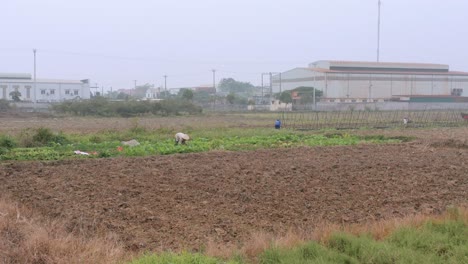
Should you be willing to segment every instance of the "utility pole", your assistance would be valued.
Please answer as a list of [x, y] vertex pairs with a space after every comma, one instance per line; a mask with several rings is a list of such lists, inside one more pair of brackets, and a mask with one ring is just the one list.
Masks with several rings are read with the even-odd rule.
[[263, 104], [264, 98], [264, 88], [263, 75], [264, 75], [262, 72], [261, 77], [261, 104]]
[[33, 49], [34, 61], [34, 99], [33, 108], [36, 109], [37, 105], [36, 106], [37, 102], [36, 92], [37, 88], [36, 73], [36, 54], [37, 50], [35, 49]]
[[272, 100], [273, 92], [272, 77], [272, 72], [269, 72], [270, 89], [270, 101]]
[[314, 62], [313, 67], [314, 65], [313, 73], [314, 73], [313, 77], [314, 79], [313, 82], [314, 80], [313, 94], [313, 98], [314, 112], [316, 109], [316, 65]]
[[215, 75], [216, 71], [215, 69], [212, 69], [213, 75], [213, 88], [215, 92], [216, 95], [216, 73]]
[[137, 80], [134, 80], [134, 88], [136, 91], [137, 85]]
[[381, 7], [381, 1], [379, 0], [378, 3], [378, 26], [377, 43], [377, 62], [379, 62], [380, 58], [380, 17], [381, 11], [380, 13]]
[[216, 87], [216, 69], [212, 69], [213, 77], [213, 84], [214, 96], [213, 105], [213, 109], [215, 109], [216, 103], [216, 92], [217, 94]]
[[167, 93], [167, 75], [162, 76], [164, 77], [164, 86], [165, 92], [164, 96], [166, 99]]
[[279, 92], [281, 95], [282, 91], [282, 80], [281, 71], [279, 74]]

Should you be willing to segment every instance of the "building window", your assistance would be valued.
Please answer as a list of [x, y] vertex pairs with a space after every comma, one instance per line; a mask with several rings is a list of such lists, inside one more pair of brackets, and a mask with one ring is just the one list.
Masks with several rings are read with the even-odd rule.
[[65, 95], [69, 95], [70, 94], [70, 90], [65, 90]]
[[26, 90], [26, 98], [28, 98], [29, 100], [31, 92], [31, 87], [32, 86], [29, 85], [25, 86]]
[[51, 95], [54, 95], [55, 93], [55, 89], [51, 89], [50, 92]]
[[46, 94], [46, 90], [41, 90], [41, 95], [45, 95]]
[[3, 94], [2, 98], [5, 99], [6, 97], [7, 85], [0, 85], [0, 87], [3, 91], [2, 96]]
[[16, 91], [19, 91], [17, 90], [21, 87], [18, 85], [13, 85], [13, 89]]
[[74, 90], [74, 95], [78, 95], [79, 91], [80, 90]]
[[454, 96], [461, 96], [463, 92], [463, 89], [455, 88], [456, 89], [452, 89], [451, 95]]

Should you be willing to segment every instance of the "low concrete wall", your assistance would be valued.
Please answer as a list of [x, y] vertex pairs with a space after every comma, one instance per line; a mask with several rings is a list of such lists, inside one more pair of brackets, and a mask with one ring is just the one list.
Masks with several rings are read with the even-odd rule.
[[[316, 110], [319, 111], [347, 111], [354, 110], [358, 111], [373, 110], [387, 111], [398, 110], [426, 110], [449, 109], [468, 109], [468, 103], [432, 103], [398, 102], [358, 103], [332, 103], [318, 102]], [[306, 109], [314, 109], [309, 107]]]
[[47, 103], [39, 103], [35, 104], [31, 102], [10, 102], [10, 106], [12, 107], [11, 111], [22, 112], [35, 112], [48, 113], [52, 111], [51, 104]]

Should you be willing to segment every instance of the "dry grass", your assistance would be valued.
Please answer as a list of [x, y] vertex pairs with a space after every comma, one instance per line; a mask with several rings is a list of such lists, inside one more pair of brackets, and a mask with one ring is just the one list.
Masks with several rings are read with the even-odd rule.
[[0, 263], [116, 263], [121, 262], [125, 255], [125, 251], [122, 245], [118, 241], [116, 237], [110, 234], [93, 237], [78, 236], [68, 233], [65, 228], [65, 224], [55, 220], [45, 220], [38, 217], [34, 216], [32, 212], [13, 203], [3, 199], [0, 202]]
[[377, 240], [381, 240], [387, 237], [398, 228], [405, 227], [419, 227], [428, 221], [441, 222], [449, 220], [460, 220], [468, 224], [468, 204], [453, 208], [448, 208], [443, 214], [437, 215], [423, 213], [409, 216], [402, 218], [385, 220], [362, 224], [344, 225], [322, 223], [309, 230], [290, 230], [284, 234], [277, 236], [262, 232], [256, 232], [252, 234], [250, 239], [244, 242], [242, 246], [225, 245], [212, 242], [208, 243], [205, 254], [209, 256], [227, 259], [237, 255], [240, 255], [254, 262], [260, 254], [270, 247], [289, 249], [303, 244], [307, 241], [316, 241], [322, 244], [326, 243], [334, 232], [344, 232], [356, 235], [365, 233], [370, 235]]
[[453, 207], [447, 208], [443, 214], [438, 215], [424, 214], [422, 213], [398, 219], [399, 218], [375, 222], [365, 225], [352, 225], [341, 227], [339, 230], [356, 235], [364, 233], [370, 234], [375, 240], [382, 240], [396, 230], [402, 227], [419, 227], [428, 221], [441, 222], [449, 220], [459, 220], [464, 221], [465, 224], [468, 224], [468, 204], [457, 207]]

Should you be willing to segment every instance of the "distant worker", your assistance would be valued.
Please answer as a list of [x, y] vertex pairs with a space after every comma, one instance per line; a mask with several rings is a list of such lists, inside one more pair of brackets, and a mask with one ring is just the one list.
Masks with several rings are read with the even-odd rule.
[[280, 129], [281, 127], [281, 122], [278, 118], [275, 122], [275, 129]]
[[403, 122], [403, 123], [406, 127], [407, 125], [409, 121], [410, 120], [406, 117], [404, 117]]
[[190, 140], [190, 137], [186, 134], [180, 132], [175, 134], [175, 142], [176, 146], [177, 144], [181, 145], [179, 144], [185, 145], [186, 141]]

